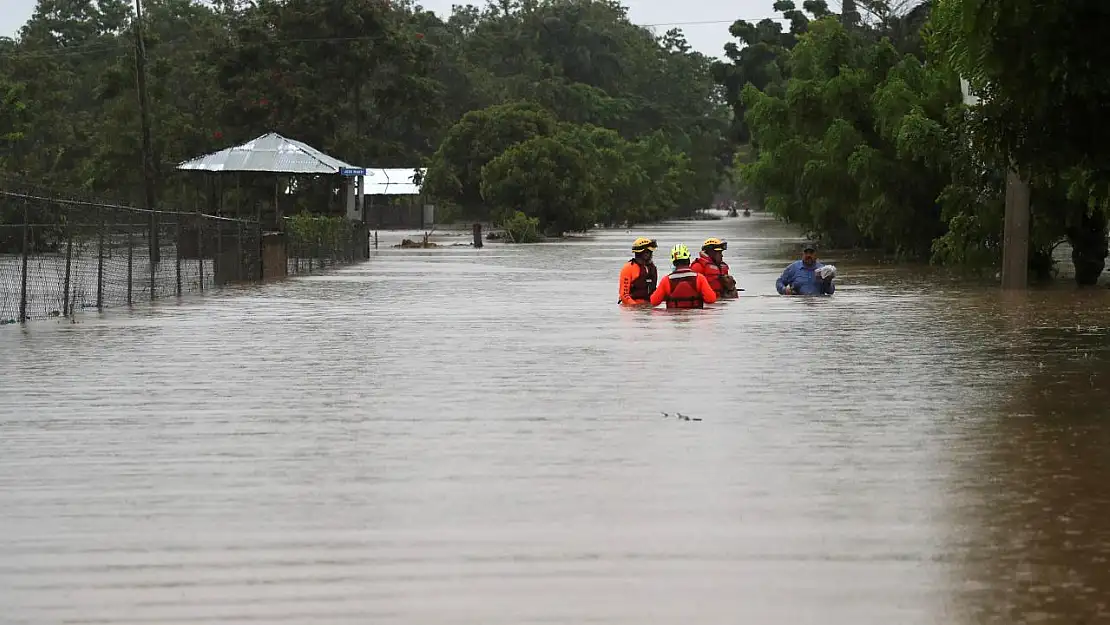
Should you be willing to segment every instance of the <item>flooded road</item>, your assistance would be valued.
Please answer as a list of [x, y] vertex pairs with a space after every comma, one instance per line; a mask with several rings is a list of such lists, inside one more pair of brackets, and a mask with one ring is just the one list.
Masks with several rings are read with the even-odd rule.
[[[65, 322], [46, 321], [0, 331], [0, 622], [9, 624], [105, 623], [706, 624], [866, 624], [1095, 623], [1110, 620], [1110, 292], [1061, 289], [1014, 296], [918, 271], [822, 255], [841, 269], [838, 294], [826, 299], [779, 298], [773, 280], [794, 255], [785, 227], [759, 217], [681, 224], [534, 246], [378, 251], [370, 262], [319, 275]], [[617, 275], [634, 237], [657, 236], [661, 272], [671, 245], [722, 236], [742, 299], [689, 314], [616, 307]]]

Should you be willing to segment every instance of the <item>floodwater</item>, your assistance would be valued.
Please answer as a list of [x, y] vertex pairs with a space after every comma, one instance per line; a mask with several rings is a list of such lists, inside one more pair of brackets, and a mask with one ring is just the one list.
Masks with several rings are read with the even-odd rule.
[[[839, 293], [823, 300], [773, 296], [774, 277], [794, 255], [784, 227], [757, 216], [597, 234], [571, 242], [522, 247], [382, 249], [367, 263], [320, 275], [121, 311], [0, 328], [0, 618], [4, 624], [107, 623], [702, 624], [1083, 624], [1110, 621], [1110, 291], [1061, 288], [1014, 296], [926, 271], [823, 255], [840, 268]], [[623, 310], [615, 305], [617, 274], [632, 240], [643, 233], [659, 238], [661, 267], [672, 244], [723, 235], [742, 298], [698, 312]]]

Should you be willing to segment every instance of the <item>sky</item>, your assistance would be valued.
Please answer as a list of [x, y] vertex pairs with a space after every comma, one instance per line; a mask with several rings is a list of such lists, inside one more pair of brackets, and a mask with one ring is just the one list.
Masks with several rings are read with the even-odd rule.
[[[655, 25], [654, 30], [661, 34], [673, 26], [683, 30], [693, 48], [709, 56], [723, 56], [723, 46], [731, 40], [728, 30], [729, 24], [738, 19], [757, 21], [765, 17], [780, 17], [772, 10], [773, 0], [623, 0], [623, 4], [628, 7], [632, 22], [643, 25]], [[15, 36], [30, 17], [37, 0], [0, 0], [0, 36]], [[452, 4], [471, 4], [484, 5], [486, 0], [422, 0], [421, 5], [442, 15], [450, 14]]]

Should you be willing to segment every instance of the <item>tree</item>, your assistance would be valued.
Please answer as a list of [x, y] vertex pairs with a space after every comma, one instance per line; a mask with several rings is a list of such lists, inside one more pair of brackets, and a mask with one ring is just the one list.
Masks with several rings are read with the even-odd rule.
[[[607, 220], [655, 219], [703, 208], [728, 171], [732, 147], [725, 139], [730, 114], [721, 88], [712, 81], [710, 60], [692, 50], [679, 30], [659, 36], [629, 21], [625, 6], [606, 0], [506, 0], [482, 9], [458, 6], [445, 20], [407, 0], [215, 0], [160, 0], [149, 2], [144, 19], [152, 145], [164, 195], [159, 202], [170, 207], [197, 183], [173, 170], [180, 161], [273, 131], [299, 139], [345, 160], [365, 166], [430, 167], [425, 189], [482, 217], [488, 213], [481, 195], [481, 168], [516, 143], [555, 132], [559, 121], [592, 126], [613, 132], [586, 154], [604, 154], [613, 177], [636, 181], [649, 168], [672, 184], [659, 201], [643, 195], [657, 185], [619, 181], [621, 192], [609, 191]], [[19, 150], [7, 149], [4, 166], [24, 177], [59, 188], [135, 201], [141, 197], [140, 140], [131, 0], [42, 0], [17, 41], [0, 41], [0, 86], [17, 89], [22, 104]], [[258, 181], [259, 190], [245, 177], [243, 193], [268, 201], [273, 181]], [[648, 136], [659, 157], [638, 152]], [[233, 204], [245, 204], [249, 197], [235, 197]]]
[[546, 136], [555, 133], [557, 122], [551, 114], [538, 105], [525, 103], [514, 103], [493, 106], [482, 110], [469, 112], [451, 128], [431, 160], [425, 180], [424, 190], [433, 196], [452, 200], [468, 211], [479, 215], [483, 213], [482, 173], [485, 166], [513, 146], [538, 136]]
[[[1077, 247], [1077, 280], [1082, 284], [1096, 281], [1105, 257], [1106, 218], [1095, 213], [1110, 208], [1110, 172], [1099, 164], [1106, 161], [1110, 131], [1103, 128], [1101, 108], [1110, 94], [1108, 55], [1100, 39], [1101, 26], [1110, 26], [1110, 19], [1102, 4], [1089, 0], [1068, 3], [1004, 2], [997, 0], [938, 0], [931, 16], [929, 51], [954, 73], [965, 78], [981, 100], [971, 111], [968, 121], [978, 156], [986, 166], [1001, 171], [1016, 170], [1033, 185], [1035, 227], [1044, 205], [1037, 205], [1038, 188], [1042, 197], [1057, 198], [1047, 210], [1054, 215], [1041, 215], [1041, 223], [1067, 222], [1068, 239]], [[1052, 188], [1065, 187], [1067, 202], [1060, 202]], [[1069, 202], [1086, 208], [1077, 216]]]
[[[791, 22], [790, 31], [784, 32], [781, 24], [771, 19], [765, 19], [755, 24], [740, 19], [730, 26], [730, 34], [739, 40], [739, 44], [730, 42], [725, 45], [725, 55], [730, 62], [715, 62], [712, 66], [712, 73], [715, 80], [724, 87], [727, 100], [732, 106], [734, 112], [731, 139], [738, 145], [748, 144], [750, 140], [749, 131], [745, 122], [746, 111], [740, 94], [749, 83], [760, 91], [766, 91], [774, 86], [783, 84], [788, 76], [787, 60], [790, 50], [797, 44], [797, 37], [808, 30], [809, 19], [803, 11], [797, 10], [794, 2], [787, 0], [777, 0], [773, 7]], [[807, 0], [803, 5], [805, 10], [816, 17], [829, 15], [826, 2]]]
[[695, 174], [685, 178], [684, 209], [692, 210], [706, 206], [729, 168], [732, 148], [725, 139], [728, 125], [728, 107], [719, 88], [714, 82], [709, 59], [691, 50], [680, 30], [672, 30], [659, 37], [628, 21], [626, 8], [614, 2], [591, 0], [537, 0], [491, 6], [484, 13], [472, 8], [458, 8], [448, 21], [460, 46], [457, 63], [476, 69], [485, 93], [494, 93], [501, 102], [532, 101], [551, 111], [559, 121], [595, 125], [615, 130], [629, 142], [662, 128], [670, 149], [687, 152]]
[[597, 178], [599, 207], [598, 218], [607, 225], [627, 225], [657, 221], [670, 214], [679, 206], [682, 192], [695, 186], [689, 180], [696, 175], [684, 154], [676, 154], [668, 147], [665, 133], [658, 131], [635, 142], [627, 142], [614, 131], [589, 125], [561, 124], [557, 137], [580, 152], [587, 161], [588, 168]]
[[783, 96], [768, 94], [749, 84], [742, 95], [758, 156], [755, 162], [741, 169], [747, 182], [767, 195], [767, 207], [785, 219], [805, 226], [834, 245], [879, 247], [904, 256], [929, 257], [933, 240], [945, 232], [938, 198], [950, 181], [952, 137], [944, 124], [948, 108], [958, 102], [958, 95], [942, 75], [929, 69], [911, 55], [900, 56], [888, 40], [875, 43], [830, 17], [811, 22], [790, 55], [790, 76]]
[[[146, 7], [144, 23], [148, 78], [147, 85], [152, 131], [153, 156], [159, 181], [170, 175], [174, 166], [185, 158], [224, 147], [212, 137], [221, 128], [218, 119], [221, 96], [211, 65], [206, 62], [207, 47], [222, 36], [222, 23], [218, 15], [206, 6], [186, 0], [165, 0]], [[84, 170], [84, 187], [101, 193], [140, 187], [142, 171], [135, 163], [141, 144], [134, 58], [129, 53], [104, 64], [94, 96], [103, 109], [102, 123], [90, 129], [91, 157]], [[172, 197], [178, 190], [171, 185], [161, 196]]]
[[430, 78], [435, 68], [435, 51], [410, 24], [413, 15], [376, 0], [343, 0], [323, 4], [312, 0], [261, 0], [235, 22], [234, 36], [213, 47], [209, 59], [218, 69], [217, 78], [222, 90], [229, 94], [221, 118], [236, 140], [256, 136], [260, 128], [276, 130], [354, 161], [366, 162], [372, 160], [386, 166], [408, 166], [431, 150], [437, 136], [440, 85]]
[[22, 84], [12, 83], [0, 75], [0, 168], [6, 168], [9, 161], [14, 159], [16, 146], [23, 138], [24, 119], [26, 115], [26, 106], [22, 99], [24, 87]]
[[484, 166], [481, 173], [481, 188], [483, 196], [507, 218], [518, 209], [527, 216], [536, 218], [547, 234], [560, 235], [569, 231], [583, 231], [591, 228], [597, 217], [601, 192], [599, 175], [590, 169], [590, 159], [575, 143], [574, 138], [565, 136], [539, 136], [512, 146]]

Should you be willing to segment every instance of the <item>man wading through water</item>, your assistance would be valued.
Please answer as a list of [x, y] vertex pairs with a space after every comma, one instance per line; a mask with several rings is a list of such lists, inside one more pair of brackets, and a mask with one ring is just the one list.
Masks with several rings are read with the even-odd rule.
[[624, 265], [620, 273], [619, 296], [619, 304], [627, 306], [651, 306], [650, 299], [656, 288], [657, 282], [657, 269], [652, 260], [653, 253], [657, 246], [656, 240], [640, 237], [634, 242], [632, 248], [634, 256], [629, 262]]
[[776, 282], [776, 289], [780, 295], [797, 295], [808, 296], [831, 295], [835, 292], [835, 286], [833, 282], [836, 276], [835, 266], [819, 263], [816, 254], [816, 246], [810, 242], [803, 246], [803, 258], [788, 265]]

